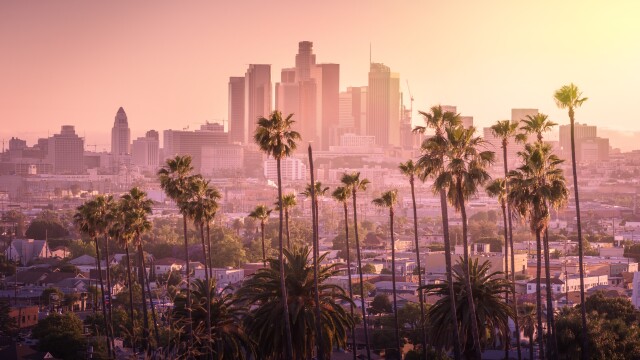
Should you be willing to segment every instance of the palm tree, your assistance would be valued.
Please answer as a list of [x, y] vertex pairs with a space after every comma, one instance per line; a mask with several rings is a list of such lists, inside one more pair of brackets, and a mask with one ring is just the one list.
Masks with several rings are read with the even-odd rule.
[[302, 193], [306, 198], [311, 199], [312, 197], [312, 192], [315, 197], [312, 201], [312, 203], [315, 203], [315, 210], [316, 218], [314, 224], [317, 233], [318, 229], [319, 209], [318, 198], [325, 196], [329, 189], [329, 187], [324, 187], [320, 181], [315, 181], [313, 190], [311, 188], [311, 184], [307, 184], [304, 191]]
[[[531, 231], [535, 234], [538, 254], [537, 275], [537, 291], [538, 295], [537, 302], [538, 328], [542, 330], [542, 308], [540, 296], [541, 292], [540, 280], [542, 263], [540, 255], [542, 253], [541, 238], [548, 225], [550, 214], [550, 206], [556, 208], [566, 203], [568, 194], [563, 173], [559, 166], [563, 161], [552, 153], [550, 145], [541, 143], [526, 144], [523, 151], [518, 154], [522, 160], [523, 165], [509, 173], [509, 180], [511, 188], [507, 198], [521, 218], [528, 218]], [[549, 327], [553, 327], [553, 310], [547, 298], [547, 307]], [[548, 350], [552, 359], [556, 350], [553, 336], [550, 336], [551, 344]], [[543, 337], [539, 335], [540, 349], [543, 350]], [[546, 291], [551, 292], [548, 286]]]
[[[282, 200], [284, 209], [285, 223], [285, 228], [287, 240], [287, 248], [291, 248], [290, 238], [289, 223], [289, 213], [290, 209], [291, 209], [297, 205], [296, 195], [292, 193], [288, 194], [284, 194]], [[278, 202], [274, 203], [276, 210], [279, 210]]]
[[[341, 186], [343, 187], [338, 187], [333, 191], [332, 196], [337, 202], [342, 203], [344, 211], [345, 237], [347, 266], [348, 286], [348, 294], [350, 299], [353, 299], [351, 266], [348, 220], [348, 201], [351, 196], [351, 191], [347, 187]], [[353, 350], [352, 352], [354, 360], [356, 359], [356, 347], [355, 328], [352, 328], [352, 344]], [[352, 319], [354, 316], [354, 309], [352, 304], [350, 307], [350, 312]]]
[[519, 325], [518, 332], [522, 331], [529, 339], [529, 359], [534, 359], [534, 334], [535, 334], [537, 325], [536, 320], [537, 316], [536, 311], [536, 305], [531, 303], [524, 303], [522, 307], [519, 310], [517, 317], [522, 320]]
[[582, 359], [586, 359], [588, 353], [587, 328], [587, 324], [585, 302], [584, 279], [583, 255], [582, 233], [580, 211], [577, 169], [575, 151], [575, 109], [581, 106], [588, 98], [583, 96], [577, 86], [572, 83], [571, 84], [563, 86], [554, 93], [554, 99], [558, 107], [562, 109], [567, 109], [570, 122], [571, 138], [572, 171], [576, 209], [576, 214], [578, 238], [578, 249], [579, 265], [581, 308], [582, 332]]
[[[493, 161], [495, 153], [491, 151], [479, 151], [484, 145], [484, 141], [479, 137], [474, 136], [475, 128], [471, 127], [467, 129], [460, 126], [446, 128], [445, 138], [435, 137], [427, 140], [424, 146], [437, 154], [440, 153], [444, 155], [432, 163], [428, 164], [429, 168], [439, 169], [434, 181], [434, 189], [445, 190], [450, 203], [461, 214], [464, 257], [465, 264], [469, 262], [468, 227], [465, 200], [477, 193], [479, 189], [490, 177], [486, 169]], [[476, 358], [481, 359], [480, 337], [476, 323], [472, 322], [471, 327]], [[472, 318], [475, 318], [476, 311], [472, 296], [468, 296], [469, 308]], [[472, 293], [470, 279], [467, 275], [467, 292]], [[464, 266], [464, 270], [468, 271], [468, 266]]]
[[[107, 210], [105, 199], [102, 195], [92, 200], [87, 201], [82, 205], [78, 207], [74, 217], [74, 221], [81, 233], [85, 234], [94, 242], [98, 266], [98, 272], [102, 304], [102, 311], [105, 324], [108, 324], [107, 309], [105, 297], [100, 255], [99, 236], [105, 231], [106, 227], [105, 217]], [[106, 339], [108, 356], [111, 357], [112, 353], [112, 349], [110, 339], [112, 336], [109, 325], [106, 325]], [[108, 258], [107, 265], [108, 267]]]
[[[402, 353], [400, 343], [399, 327], [397, 305], [396, 279], [395, 250], [394, 225], [394, 207], [397, 203], [397, 190], [392, 190], [382, 193], [380, 197], [373, 199], [372, 202], [375, 206], [387, 208], [389, 209], [390, 226], [390, 233], [392, 257], [392, 283], [393, 303], [393, 307], [395, 322], [395, 336], [397, 352], [400, 359], [402, 358]], [[426, 347], [425, 352], [426, 354]]]
[[[404, 163], [399, 164], [399, 168], [403, 175], [408, 177], [411, 189], [413, 211], [414, 229], [414, 236], [416, 256], [418, 270], [418, 284], [420, 288], [423, 284], [422, 273], [422, 268], [420, 254], [418, 236], [417, 209], [415, 195], [415, 178], [421, 171], [419, 167], [411, 160], [409, 160]], [[428, 347], [427, 342], [425, 324], [425, 316], [424, 309], [425, 309], [423, 292], [420, 290], [419, 295], [420, 309], [421, 313], [420, 322], [422, 330], [423, 346], [426, 355]]]
[[524, 125], [520, 128], [524, 133], [526, 139], [526, 135], [535, 134], [538, 142], [542, 142], [544, 133], [552, 130], [553, 127], [557, 125], [557, 124], [549, 120], [547, 114], [539, 113], [535, 115], [528, 115], [522, 121]]
[[266, 222], [267, 222], [272, 211], [272, 209], [268, 209], [266, 205], [258, 205], [248, 216], [252, 218], [260, 221], [261, 230], [262, 248], [263, 259], [263, 263], [266, 267], [266, 258], [265, 241], [264, 230]]
[[[139, 282], [141, 286], [143, 318], [143, 346], [148, 352], [148, 340], [149, 336], [147, 303], [145, 289], [145, 277], [146, 269], [144, 252], [143, 247], [142, 235], [150, 231], [152, 226], [147, 217], [152, 211], [152, 200], [148, 199], [145, 192], [135, 187], [121, 197], [123, 202], [122, 210], [123, 210], [125, 219], [124, 230], [137, 247], [139, 259]], [[152, 312], [155, 313], [155, 308], [150, 298]], [[156, 329], [156, 342], [159, 343], [159, 336]], [[154, 314], [154, 327], [156, 323]]]
[[[542, 241], [542, 254], [538, 252], [538, 257], [542, 256], [545, 264], [545, 278], [547, 310], [546, 314], [547, 318], [549, 333], [548, 337], [551, 341], [550, 351], [555, 351], [557, 341], [555, 333], [555, 326], [553, 306], [553, 297], [551, 284], [550, 267], [549, 241], [548, 234], [548, 230], [545, 229]], [[525, 132], [519, 136], [526, 137], [534, 133], [538, 143], [543, 143], [543, 134], [551, 130], [557, 124], [549, 120], [547, 115], [540, 113], [533, 116], [529, 115], [524, 121], [524, 126], [520, 128]], [[539, 276], [537, 282], [541, 281]], [[537, 296], [542, 296], [539, 292]]]
[[[425, 126], [416, 126], [413, 131], [419, 133], [425, 133], [427, 128], [431, 128], [435, 130], [435, 134], [432, 141], [425, 141], [421, 148], [421, 157], [418, 161], [417, 165], [421, 170], [419, 177], [423, 181], [430, 177], [432, 177], [441, 171], [444, 154], [441, 146], [431, 146], [440, 143], [445, 143], [444, 134], [446, 128], [461, 124], [460, 115], [449, 111], [444, 111], [440, 105], [431, 107], [430, 112], [419, 112], [424, 118]], [[452, 260], [451, 255], [452, 251], [449, 234], [448, 215], [446, 193], [444, 189], [433, 189], [439, 193], [440, 199], [443, 233], [443, 237], [445, 249], [445, 264], [448, 283], [453, 283], [452, 272]], [[454, 356], [455, 360], [461, 359], [461, 346], [457, 327], [452, 327]], [[452, 300], [450, 310], [454, 318], [457, 317], [455, 304]], [[451, 299], [456, 298], [452, 287], [449, 295]]]
[[357, 266], [358, 268], [359, 278], [362, 316], [366, 350], [367, 354], [367, 359], [371, 359], [368, 327], [367, 323], [364, 290], [364, 283], [362, 267], [362, 260], [360, 250], [360, 244], [358, 231], [357, 210], [357, 191], [366, 191], [366, 190], [370, 182], [367, 178], [360, 179], [360, 172], [356, 172], [350, 174], [344, 173], [341, 179], [342, 184], [347, 190], [351, 192], [353, 206], [354, 220], [354, 229], [356, 245]]
[[286, 336], [287, 354], [291, 355], [293, 352], [292, 335], [289, 320], [290, 317], [287, 299], [287, 289], [285, 283], [283, 241], [282, 237], [283, 231], [282, 181], [281, 170], [281, 159], [290, 156], [296, 150], [297, 146], [296, 141], [299, 141], [301, 138], [299, 133], [291, 129], [294, 122], [292, 119], [293, 113], [283, 119], [281, 112], [276, 110], [271, 113], [269, 118], [261, 117], [258, 121], [258, 125], [254, 135], [254, 140], [261, 150], [269, 156], [273, 156], [276, 161], [277, 167], [277, 173], [279, 212], [279, 249], [281, 292], [283, 295], [282, 302], [284, 310], [283, 314], [286, 332]]
[[[450, 331], [442, 331], [454, 327], [459, 327], [465, 348], [466, 357], [471, 358], [475, 355], [475, 345], [472, 339], [473, 324], [482, 329], [482, 343], [489, 344], [496, 329], [499, 336], [509, 331], [508, 324], [508, 318], [514, 316], [512, 308], [502, 300], [502, 294], [511, 291], [511, 285], [503, 277], [502, 271], [490, 273], [491, 265], [488, 260], [479, 265], [477, 259], [469, 262], [460, 261], [453, 271], [453, 287], [449, 281], [437, 284], [423, 285], [428, 294], [437, 295], [439, 299], [428, 311], [429, 328], [432, 342], [439, 347], [450, 347], [453, 341]], [[459, 309], [456, 319], [449, 310], [451, 299], [449, 294], [452, 287], [456, 296], [453, 303]], [[472, 291], [473, 301], [467, 301], [470, 293], [467, 288], [468, 281], [472, 284]], [[475, 317], [469, 307], [472, 303], [476, 304], [478, 310]], [[465, 271], [465, 266], [469, 268]]]
[[[508, 278], [508, 267], [509, 247], [511, 247], [511, 280], [514, 287], [513, 292], [513, 301], [514, 313], [518, 313], [517, 297], [515, 291], [515, 257], [513, 243], [511, 210], [505, 196], [509, 191], [509, 186], [508, 182], [504, 181], [507, 177], [508, 171], [508, 157], [507, 151], [510, 139], [514, 138], [519, 142], [524, 140], [523, 135], [518, 133], [518, 122], [514, 122], [507, 120], [502, 120], [491, 126], [491, 131], [493, 135], [501, 140], [501, 145], [503, 152], [503, 161], [504, 177], [501, 185], [497, 184], [493, 185], [491, 190], [488, 186], [487, 189], [489, 195], [498, 198], [502, 208], [505, 230], [505, 278]], [[521, 359], [521, 344], [520, 333], [517, 331], [517, 349], [518, 359]], [[507, 332], [507, 340], [505, 348], [508, 350], [510, 340]], [[519, 327], [517, 315], [514, 319], [515, 327]], [[507, 245], [507, 238], [510, 243]], [[505, 298], [508, 303], [508, 297]]]
[[[316, 343], [316, 337], [321, 335], [325, 354], [330, 354], [334, 347], [345, 347], [347, 333], [353, 326], [353, 318], [346, 312], [340, 303], [351, 303], [351, 299], [347, 297], [343, 289], [336, 285], [326, 283], [329, 278], [338, 274], [337, 263], [321, 267], [317, 277], [322, 315], [322, 331], [319, 335], [316, 330], [314, 276], [314, 266], [309, 260], [311, 250], [307, 246], [299, 248], [295, 246], [293, 250], [284, 249], [284, 255], [288, 258], [284, 268], [288, 293], [287, 301], [292, 311], [289, 326], [293, 328], [294, 343], [293, 353], [289, 356], [283, 352], [287, 326], [280, 321], [284, 308], [282, 301], [280, 261], [269, 259], [269, 267], [261, 269], [252, 277], [245, 281], [237, 293], [239, 303], [251, 309], [245, 318], [247, 330], [257, 344], [258, 351], [265, 359], [310, 359]], [[320, 256], [319, 263], [325, 258], [326, 254]]]
[[[166, 195], [177, 204], [183, 217], [183, 227], [184, 245], [186, 269], [186, 278], [187, 304], [191, 304], [190, 293], [190, 262], [187, 231], [187, 209], [182, 204], [187, 196], [188, 184], [192, 175], [193, 169], [191, 156], [177, 156], [174, 158], [167, 159], [165, 165], [158, 172], [158, 176], [160, 180], [160, 184]], [[192, 331], [191, 321], [188, 325], [189, 334]]]
[[[189, 350], [195, 357], [204, 353], [210, 353], [214, 359], [250, 359], [255, 357], [254, 343], [247, 333], [242, 325], [242, 321], [245, 311], [235, 304], [236, 300], [227, 288], [220, 291], [216, 291], [215, 280], [211, 280], [208, 287], [206, 280], [196, 279], [192, 284], [192, 296], [195, 300], [192, 307], [188, 307], [186, 303], [186, 297], [181, 293], [174, 298], [174, 308], [171, 314], [174, 324], [178, 324], [178, 330], [180, 325], [188, 321], [188, 312], [192, 312], [192, 316], [195, 326], [193, 339], [197, 341], [198, 348]], [[204, 324], [211, 323], [211, 331], [207, 331]], [[207, 307], [207, 299], [211, 299]]]

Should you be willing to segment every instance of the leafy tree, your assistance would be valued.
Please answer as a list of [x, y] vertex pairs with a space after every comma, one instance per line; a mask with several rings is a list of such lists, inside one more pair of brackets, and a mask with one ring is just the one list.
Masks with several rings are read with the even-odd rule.
[[5, 276], [9, 276], [14, 274], [16, 270], [16, 266], [15, 262], [11, 261], [8, 260], [4, 254], [0, 254], [0, 274], [4, 275]]
[[390, 313], [393, 311], [391, 302], [387, 294], [379, 294], [374, 297], [371, 303], [371, 312], [374, 314]]
[[364, 287], [361, 289], [360, 283], [357, 283], [353, 284], [352, 289], [353, 287], [353, 293], [357, 295], [358, 294], [362, 293], [367, 294], [367, 295], [373, 292], [376, 288], [372, 283], [365, 281], [364, 283]]
[[362, 272], [366, 274], [377, 274], [375, 266], [369, 263], [370, 264], [365, 264], [362, 269]]
[[39, 321], [32, 331], [32, 337], [39, 340], [39, 347], [41, 351], [50, 352], [54, 357], [65, 359], [77, 359], [85, 350], [85, 340], [82, 334], [83, 324], [81, 320], [72, 312], [68, 312], [62, 315], [56, 313], [52, 313], [44, 319]]
[[0, 335], [13, 335], [17, 329], [17, 325], [14, 317], [10, 317], [11, 306], [8, 300], [4, 300], [0, 300]]
[[39, 240], [44, 240], [48, 238], [54, 239], [59, 238], [67, 237], [69, 234], [68, 230], [65, 228], [63, 224], [58, 221], [51, 220], [47, 219], [34, 219], [30, 224], [26, 231], [25, 236], [28, 238]]

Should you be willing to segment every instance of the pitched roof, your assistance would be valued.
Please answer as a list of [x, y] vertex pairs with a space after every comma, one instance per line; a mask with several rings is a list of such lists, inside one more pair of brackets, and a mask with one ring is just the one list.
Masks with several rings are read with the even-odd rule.
[[82, 255], [78, 257], [69, 261], [70, 264], [75, 265], [95, 265], [96, 263], [96, 258], [93, 257], [88, 255]]

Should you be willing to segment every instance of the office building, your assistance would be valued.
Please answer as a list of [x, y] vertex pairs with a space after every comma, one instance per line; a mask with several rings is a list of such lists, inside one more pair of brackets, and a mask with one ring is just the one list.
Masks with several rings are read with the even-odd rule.
[[391, 72], [389, 67], [379, 63], [371, 63], [370, 67], [367, 97], [367, 128], [366, 133], [375, 137], [377, 145], [385, 147], [390, 146], [400, 146], [400, 105], [399, 74]]
[[218, 124], [207, 124], [201, 126], [200, 130], [193, 131], [181, 130], [165, 130], [163, 133], [163, 157], [170, 158], [179, 155], [190, 155], [192, 158], [192, 164], [196, 172], [202, 172], [202, 157], [203, 149], [210, 146], [225, 145], [229, 145], [229, 134], [223, 131], [223, 126]]
[[154, 130], [150, 130], [145, 135], [145, 137], [140, 137], [133, 141], [132, 146], [132, 164], [147, 170], [153, 170], [159, 167], [159, 133]]
[[253, 141], [252, 136], [255, 130], [257, 124], [257, 120], [261, 117], [268, 117], [272, 111], [271, 78], [271, 65], [267, 64], [250, 64], [244, 78], [245, 79], [244, 90], [245, 94], [244, 99], [244, 120], [242, 132], [243, 138], [242, 143], [246, 144]]
[[126, 155], [130, 154], [130, 144], [131, 140], [130, 129], [129, 129], [127, 116], [123, 108], [121, 106], [117, 112], [111, 134], [111, 152], [114, 157], [122, 155]]
[[52, 165], [54, 174], [59, 174], [72, 175], [85, 173], [84, 158], [84, 139], [79, 137], [75, 132], [74, 126], [68, 125], [63, 125], [60, 134], [56, 134], [48, 139], [47, 161]]
[[245, 135], [245, 118], [244, 114], [245, 108], [245, 77], [230, 77], [229, 81], [228, 98], [229, 141], [233, 143], [243, 143]]

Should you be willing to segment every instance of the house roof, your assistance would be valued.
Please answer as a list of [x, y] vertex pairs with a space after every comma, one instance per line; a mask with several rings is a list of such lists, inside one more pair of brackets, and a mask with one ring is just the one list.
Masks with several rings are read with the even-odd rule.
[[[30, 270], [22, 271], [17, 273], [17, 282], [20, 283], [30, 284], [37, 283], [43, 280], [48, 272], [48, 270], [36, 269], [32, 269], [34, 270]], [[4, 281], [7, 284], [11, 284], [16, 282], [16, 275], [11, 275], [13, 276], [6, 277]]]
[[82, 255], [78, 257], [69, 261], [70, 264], [75, 265], [95, 265], [96, 263], [96, 258], [93, 257], [88, 255]]
[[[553, 278], [549, 280], [551, 284], [562, 285], [564, 284], [564, 281], [561, 280], [556, 278]], [[537, 278], [536, 278], [527, 282], [527, 284], [534, 284], [537, 282]], [[541, 285], [547, 286], [546, 285], [546, 278], [541, 278]]]

